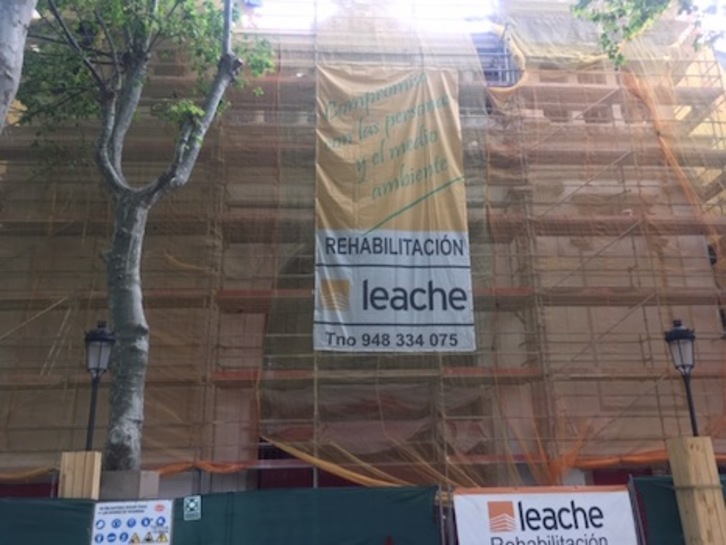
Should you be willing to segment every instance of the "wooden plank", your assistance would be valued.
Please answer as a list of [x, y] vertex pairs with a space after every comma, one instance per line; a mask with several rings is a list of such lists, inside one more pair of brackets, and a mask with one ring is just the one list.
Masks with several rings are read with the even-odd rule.
[[687, 545], [723, 545], [726, 541], [726, 509], [712, 444], [710, 437], [679, 437], [669, 439], [666, 443], [685, 539]]
[[82, 498], [98, 500], [100, 490], [101, 468], [101, 453], [93, 451], [83, 451], [79, 452], [63, 452], [61, 456], [59, 487], [59, 498]]

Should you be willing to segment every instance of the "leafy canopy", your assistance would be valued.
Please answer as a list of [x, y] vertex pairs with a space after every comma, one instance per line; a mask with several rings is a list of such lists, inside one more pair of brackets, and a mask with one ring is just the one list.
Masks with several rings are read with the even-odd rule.
[[621, 65], [626, 61], [622, 52], [622, 44], [631, 39], [647, 27], [668, 9], [671, 4], [677, 3], [680, 13], [691, 13], [695, 11], [695, 6], [692, 0], [579, 0], [573, 8], [574, 13], [580, 17], [591, 21], [599, 25], [601, 30], [599, 44], [602, 49], [616, 65]]
[[[221, 54], [224, 23], [223, 9], [210, 0], [39, 0], [37, 10], [41, 18], [31, 26], [23, 80], [18, 97], [26, 110], [21, 122], [41, 121], [45, 127], [99, 117], [105, 93], [114, 92], [120, 94], [145, 83], [146, 73], [145, 66], [155, 53], [161, 61], [165, 55], [179, 58], [199, 76], [199, 86], [194, 94], [199, 97], [206, 91]], [[235, 52], [244, 63], [246, 74], [254, 77], [273, 69], [273, 56], [268, 41], [246, 38], [234, 46]], [[203, 113], [194, 96], [174, 96], [152, 112], [180, 124]]]

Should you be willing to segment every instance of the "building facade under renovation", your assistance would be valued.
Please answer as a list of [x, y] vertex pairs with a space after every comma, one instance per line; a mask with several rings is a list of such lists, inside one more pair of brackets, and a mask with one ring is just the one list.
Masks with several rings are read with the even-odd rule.
[[[142, 275], [151, 338], [142, 465], [171, 477], [236, 475], [236, 486], [264, 486], [282, 475], [309, 471], [311, 486], [324, 476], [364, 485], [437, 483], [446, 486], [584, 483], [607, 471], [654, 471], [666, 463], [664, 439], [691, 433], [682, 379], [674, 369], [662, 334], [677, 319], [696, 331], [695, 407], [701, 432], [712, 436], [718, 459], [726, 459], [726, 294], [722, 294], [726, 261], [726, 93], [723, 70], [709, 48], [695, 49], [688, 21], [666, 17], [626, 47], [626, 65], [618, 69], [596, 49], [597, 28], [572, 16], [568, 4], [514, 1], [459, 22], [456, 6], [390, 11], [378, 0], [341, 1], [294, 29], [305, 18], [270, 0], [280, 8], [276, 19], [261, 7], [246, 7], [240, 31], [267, 35], [277, 53], [277, 71], [255, 82], [264, 92], [233, 90], [229, 106], [209, 134], [190, 183], [154, 207], [147, 232]], [[0, 139], [0, 355], [0, 479], [7, 481], [52, 475], [62, 452], [83, 449], [91, 386], [84, 365], [83, 332], [107, 317], [104, 260], [112, 216], [94, 165], [79, 152], [79, 160], [46, 169], [48, 148], [33, 146], [34, 128], [10, 126]], [[447, 316], [471, 302], [470, 315], [458, 326], [429, 322], [423, 336], [384, 323], [369, 335], [320, 329], [347, 304], [343, 268], [364, 247], [350, 237], [330, 242], [325, 232], [388, 230], [377, 244], [404, 255], [385, 264], [395, 287], [388, 291], [350, 278], [370, 309], [391, 308], [397, 317], [428, 304]], [[155, 105], [194, 87], [195, 76], [169, 51], [156, 61], [136, 128], [129, 136], [124, 157], [129, 178], [146, 184], [162, 171], [172, 152], [173, 131], [151, 115]], [[448, 237], [427, 239], [443, 257], [417, 296], [403, 270], [418, 270], [414, 238], [395, 238], [389, 232], [421, 232], [433, 225]], [[101, 384], [96, 446], [103, 444], [109, 376]], [[384, 201], [406, 190], [426, 192], [391, 212]], [[365, 110], [371, 122], [340, 128], [356, 107]], [[57, 146], [78, 145], [77, 127], [58, 132]], [[325, 244], [342, 261], [320, 264]], [[414, 103], [392, 103], [415, 87]], [[441, 297], [436, 281], [449, 282], [451, 289]], [[359, 193], [373, 203], [368, 209], [356, 204]], [[457, 261], [456, 249], [466, 246], [468, 260]], [[433, 185], [446, 170], [446, 186]]]

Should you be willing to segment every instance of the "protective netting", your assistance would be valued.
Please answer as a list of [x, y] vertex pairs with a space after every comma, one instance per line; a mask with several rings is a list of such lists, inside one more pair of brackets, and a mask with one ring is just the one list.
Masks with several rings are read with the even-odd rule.
[[[270, 443], [314, 465], [362, 484], [431, 483], [475, 485], [561, 482], [571, 470], [659, 464], [665, 460], [664, 438], [690, 432], [684, 389], [663, 343], [663, 331], [678, 317], [697, 332], [697, 364], [692, 383], [701, 431], [713, 437], [718, 456], [725, 456], [722, 284], [724, 280], [725, 96], [722, 71], [709, 49], [694, 50], [687, 22], [669, 19], [655, 26], [626, 49], [628, 64], [619, 70], [596, 52], [596, 28], [572, 17], [565, 4], [505, 2], [492, 25], [472, 30], [444, 31], [459, 12], [454, 2], [440, 8], [438, 29], [420, 23], [413, 7], [407, 20], [387, 15], [385, 1], [338, 2], [334, 15], [301, 32], [247, 12], [247, 28], [270, 35], [279, 58], [278, 71], [260, 82], [264, 95], [235, 90], [226, 113], [210, 133], [190, 184], [153, 209], [146, 242], [143, 278], [151, 341], [143, 451], [145, 465], [178, 472], [194, 465], [210, 472], [256, 467], [260, 442]], [[470, 354], [358, 354], [313, 352], [314, 227], [316, 66], [326, 64], [457, 69], [478, 349]], [[0, 431], [0, 465], [7, 479], [56, 464], [60, 452], [83, 446], [90, 388], [83, 364], [83, 332], [107, 314], [102, 253], [108, 240], [110, 213], [90, 160], [81, 154], [68, 168], [43, 169], [47, 147], [32, 148], [33, 129], [11, 127], [0, 139], [3, 210], [0, 231]], [[141, 182], [154, 178], [170, 154], [170, 129], [143, 115], [126, 148], [127, 171]], [[195, 78], [170, 51], [157, 60], [144, 108], [191, 89]], [[101, 445], [106, 414], [105, 377], [99, 407], [97, 445]], [[75, 141], [77, 131], [70, 127], [56, 135], [63, 146]]]

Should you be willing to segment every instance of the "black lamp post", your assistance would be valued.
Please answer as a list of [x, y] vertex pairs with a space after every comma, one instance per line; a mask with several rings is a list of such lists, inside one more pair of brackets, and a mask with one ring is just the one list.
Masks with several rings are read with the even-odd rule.
[[86, 357], [86, 365], [87, 369], [91, 375], [91, 397], [88, 424], [86, 438], [86, 451], [92, 450], [94, 428], [98, 388], [101, 378], [108, 368], [110, 360], [112, 347], [115, 342], [115, 334], [107, 328], [105, 321], [99, 321], [95, 329], [87, 331], [85, 335]]
[[693, 436], [699, 436], [691, 388], [691, 375], [695, 366], [694, 349], [695, 334], [693, 329], [688, 329], [684, 327], [681, 320], [677, 319], [673, 321], [673, 328], [665, 332], [665, 340], [669, 347], [674, 366], [681, 375], [684, 381]]

